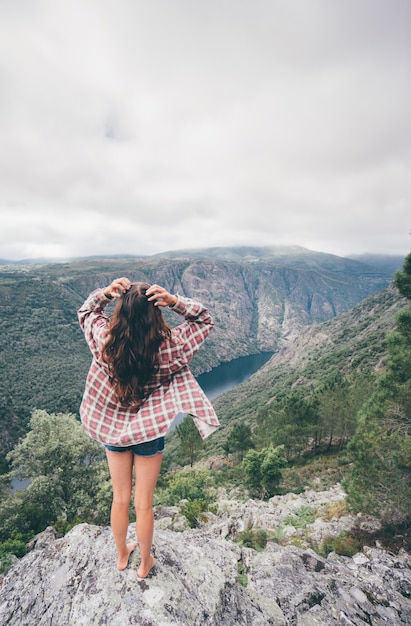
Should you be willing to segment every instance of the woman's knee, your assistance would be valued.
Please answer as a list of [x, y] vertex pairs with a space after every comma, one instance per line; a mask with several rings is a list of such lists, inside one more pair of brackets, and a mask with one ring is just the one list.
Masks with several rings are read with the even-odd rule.
[[123, 494], [124, 495], [115, 495], [114, 493], [112, 501], [112, 505], [113, 505], [120, 508], [120, 507], [127, 508], [130, 506], [131, 498], [131, 494], [127, 495]]
[[115, 505], [119, 506], [129, 507], [132, 497], [132, 485], [130, 480], [130, 484], [119, 484], [113, 483], [113, 496], [112, 500]]
[[151, 495], [150, 496], [145, 494], [143, 495], [135, 495], [134, 502], [136, 512], [140, 511], [141, 512], [152, 510], [153, 506], [153, 499]]

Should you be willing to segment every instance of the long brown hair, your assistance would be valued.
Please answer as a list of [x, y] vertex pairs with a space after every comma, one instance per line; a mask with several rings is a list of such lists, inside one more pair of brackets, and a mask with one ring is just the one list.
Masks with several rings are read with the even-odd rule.
[[159, 347], [163, 341], [171, 336], [171, 331], [162, 314], [159, 307], [154, 306], [153, 302], [149, 302], [145, 294], [150, 285], [146, 283], [139, 282], [131, 285], [130, 289], [119, 298], [110, 321], [110, 331], [106, 342], [102, 350], [103, 359], [108, 364], [114, 391], [119, 401], [123, 403], [138, 402], [145, 399], [149, 392], [147, 386], [159, 367]]

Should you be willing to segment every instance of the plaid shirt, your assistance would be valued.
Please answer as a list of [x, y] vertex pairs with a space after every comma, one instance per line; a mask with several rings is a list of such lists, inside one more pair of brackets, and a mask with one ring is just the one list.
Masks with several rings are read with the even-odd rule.
[[96, 289], [88, 298], [78, 312], [79, 321], [93, 356], [80, 409], [80, 416], [85, 432], [100, 443], [118, 446], [126, 446], [152, 440], [165, 434], [178, 413], [183, 412], [191, 415], [203, 440], [219, 427], [219, 421], [210, 402], [189, 369], [188, 363], [198, 350], [213, 327], [213, 320], [204, 306], [188, 298], [178, 296], [177, 303], [172, 309], [186, 319], [182, 324], [172, 329], [171, 340], [165, 340], [161, 345], [159, 351], [159, 368], [149, 385], [150, 395], [139, 405], [123, 404], [118, 401], [114, 393], [107, 366], [100, 356], [109, 331], [109, 319], [104, 311], [109, 301], [105, 296], [102, 289]]

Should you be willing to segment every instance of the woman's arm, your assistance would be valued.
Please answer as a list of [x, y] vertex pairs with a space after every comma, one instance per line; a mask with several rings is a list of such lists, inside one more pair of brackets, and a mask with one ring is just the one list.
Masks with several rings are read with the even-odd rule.
[[101, 289], [97, 289], [90, 294], [82, 306], [78, 311], [78, 319], [86, 340], [93, 355], [96, 359], [100, 359], [101, 349], [106, 340], [109, 324], [109, 320], [104, 311], [106, 307], [112, 298], [105, 294], [105, 290]]
[[94, 357], [100, 359], [101, 349], [105, 342], [107, 336], [109, 323], [108, 318], [104, 312], [108, 302], [114, 298], [118, 298], [131, 287], [131, 282], [127, 277], [122, 277], [112, 281], [110, 285], [103, 289], [98, 289], [92, 292], [78, 311], [78, 317], [80, 325], [85, 335], [86, 340]]
[[160, 357], [162, 374], [173, 374], [187, 365], [198, 351], [211, 331], [214, 325], [214, 321], [211, 315], [205, 306], [198, 302], [186, 297], [176, 296], [176, 302], [171, 308], [177, 313], [185, 318], [184, 322], [178, 326], [172, 329], [172, 341], [164, 344], [160, 347], [161, 359]]

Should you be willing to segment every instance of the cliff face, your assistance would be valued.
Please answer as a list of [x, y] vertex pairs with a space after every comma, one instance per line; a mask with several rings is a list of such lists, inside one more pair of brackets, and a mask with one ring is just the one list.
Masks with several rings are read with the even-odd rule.
[[[332, 501], [337, 502], [345, 496], [337, 486], [329, 492], [309, 492], [299, 495], [277, 496], [268, 502], [246, 502], [220, 499], [216, 515], [209, 514], [209, 521], [197, 529], [186, 530], [173, 510], [158, 511], [155, 536], [156, 568], [147, 580], [137, 580], [138, 550], [132, 555], [128, 569], [122, 572], [115, 570], [115, 552], [110, 529], [83, 524], [75, 527], [64, 538], [56, 539], [52, 529], [46, 530], [33, 541], [31, 552], [15, 564], [3, 581], [0, 590], [0, 623], [9, 626], [125, 626], [129, 625], [154, 626], [284, 626], [288, 625], [315, 626], [345, 625], [402, 626], [411, 623], [411, 557], [402, 550], [397, 556], [376, 547], [366, 547], [352, 558], [330, 555], [324, 559], [310, 549], [269, 542], [262, 552], [242, 547], [230, 540], [232, 533], [247, 526], [271, 529], [300, 507], [309, 504], [320, 506]], [[317, 536], [336, 533], [354, 523], [353, 519], [343, 518], [326, 523], [317, 519], [310, 530]], [[134, 528], [129, 526], [130, 541], [134, 536]]]

